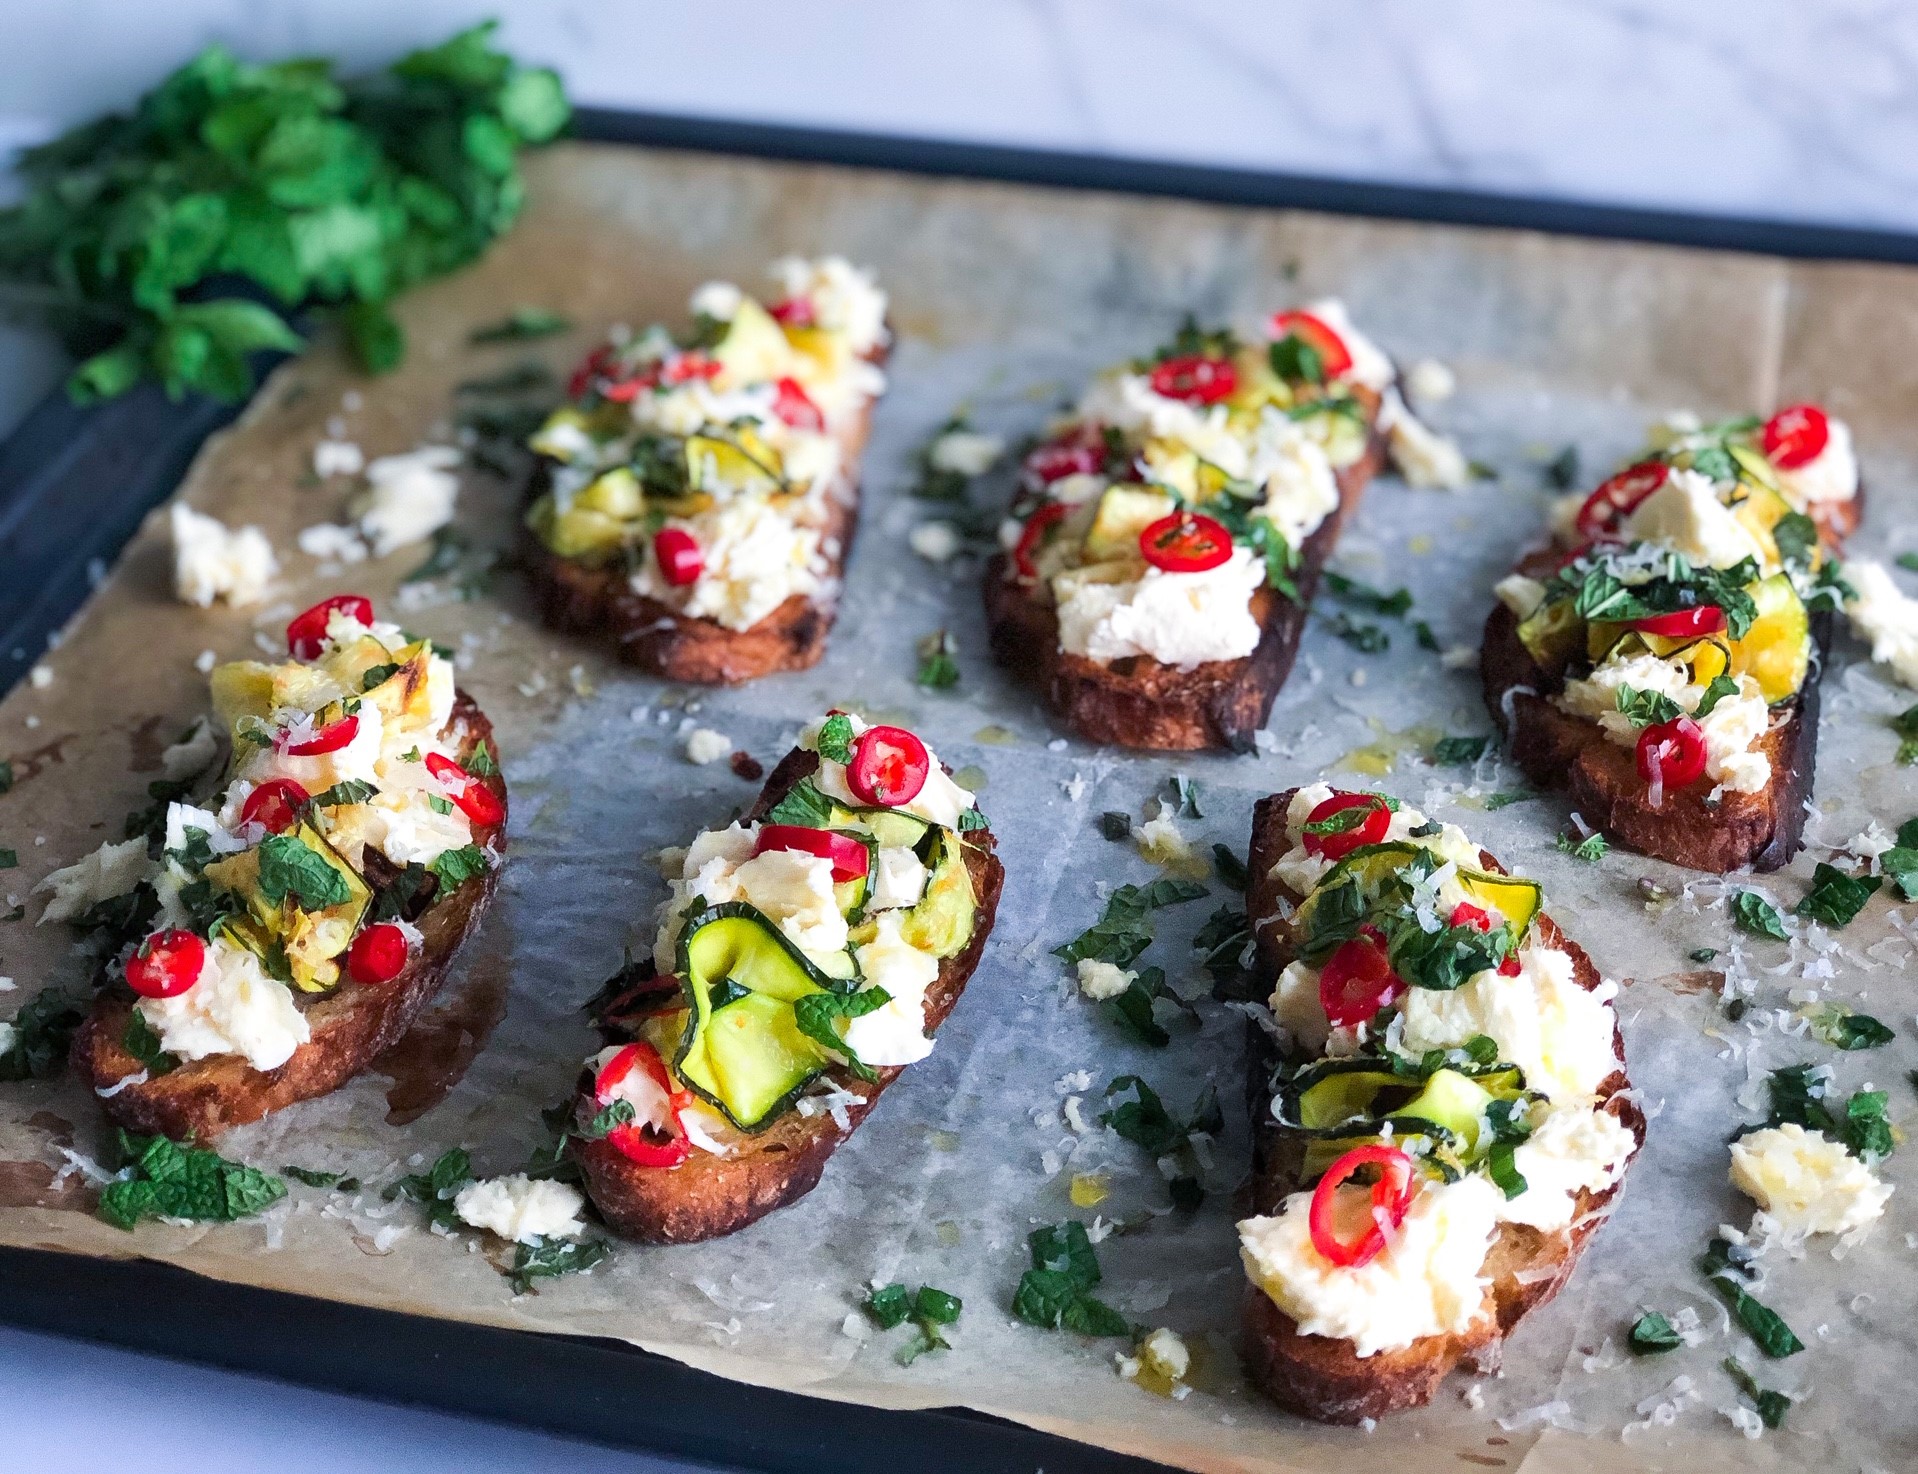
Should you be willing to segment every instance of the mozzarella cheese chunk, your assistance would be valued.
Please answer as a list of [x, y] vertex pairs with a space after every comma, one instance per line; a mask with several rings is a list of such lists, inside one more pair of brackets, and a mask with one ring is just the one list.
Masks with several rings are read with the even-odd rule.
[[1381, 417], [1388, 435], [1388, 446], [1393, 464], [1411, 487], [1459, 491], [1473, 479], [1470, 464], [1455, 440], [1431, 429], [1407, 407], [1395, 388], [1387, 388]]
[[1479, 1034], [1489, 1035], [1499, 1046], [1499, 1058], [1519, 1066], [1529, 1087], [1543, 1092], [1555, 1106], [1590, 1105], [1603, 1081], [1620, 1067], [1614, 1051], [1614, 1021], [1610, 1006], [1617, 985], [1607, 980], [1592, 992], [1578, 986], [1569, 954], [1530, 942], [1519, 949], [1520, 972], [1510, 978], [1488, 969], [1449, 993], [1411, 987], [1401, 999], [1404, 1051], [1415, 1057], [1426, 1050], [1460, 1046]]
[[576, 1238], [586, 1230], [579, 1216], [585, 1205], [585, 1197], [575, 1186], [549, 1179], [531, 1179], [524, 1173], [467, 1183], [454, 1198], [454, 1210], [463, 1221], [513, 1242], [536, 1243], [551, 1238]]
[[1138, 975], [1135, 971], [1124, 969], [1114, 964], [1093, 958], [1083, 958], [1077, 962], [1076, 973], [1079, 989], [1084, 996], [1095, 1001], [1103, 1001], [1118, 997], [1126, 991]]
[[265, 975], [256, 956], [221, 937], [209, 944], [200, 976], [186, 992], [167, 998], [142, 998], [134, 1005], [157, 1036], [163, 1050], [187, 1062], [218, 1055], [241, 1055], [254, 1070], [272, 1070], [282, 1065], [311, 1037], [306, 1017], [295, 1005], [289, 987]]
[[215, 518], [193, 510], [182, 502], [175, 502], [169, 510], [169, 526], [174, 555], [174, 588], [179, 600], [204, 609], [219, 600], [235, 607], [258, 603], [279, 567], [266, 533], [254, 525], [231, 530]]
[[913, 849], [903, 846], [886, 846], [878, 848], [876, 865], [871, 880], [871, 893], [867, 907], [873, 911], [910, 908], [922, 899], [930, 873]]
[[815, 598], [830, 585], [821, 554], [821, 530], [796, 519], [787, 509], [756, 496], [731, 496], [689, 518], [672, 518], [668, 524], [690, 533], [703, 557], [700, 574], [688, 585], [670, 585], [661, 572], [650, 544], [631, 581], [635, 591], [695, 618], [710, 619], [729, 629], [744, 631], [759, 623], [795, 594]]
[[457, 470], [463, 456], [453, 447], [428, 445], [409, 453], [378, 458], [366, 467], [367, 490], [355, 505], [359, 528], [378, 557], [404, 546], [424, 540], [452, 520], [459, 489]]
[[[1450, 1185], [1428, 1181], [1420, 1187], [1401, 1225], [1377, 1257], [1357, 1267], [1332, 1265], [1313, 1247], [1308, 1222], [1310, 1192], [1288, 1196], [1277, 1215], [1251, 1218], [1238, 1223], [1242, 1261], [1250, 1279], [1307, 1334], [1350, 1340], [1359, 1358], [1402, 1348], [1425, 1336], [1464, 1332], [1489, 1311], [1488, 1282], [1480, 1274], [1497, 1225], [1502, 1196], [1486, 1177], [1472, 1174]], [[1369, 1209], [1370, 1189], [1342, 1188], [1340, 1196], [1350, 1235], [1357, 1236], [1359, 1216]]]
[[1495, 585], [1494, 594], [1520, 621], [1529, 618], [1544, 602], [1545, 586], [1541, 581], [1522, 574], [1514, 573], [1503, 578]]
[[1636, 1137], [1615, 1116], [1603, 1111], [1576, 1108], [1552, 1111], [1514, 1151], [1514, 1167], [1527, 1183], [1527, 1190], [1500, 1206], [1501, 1221], [1527, 1225], [1549, 1233], [1570, 1225], [1579, 1192], [1599, 1193], [1616, 1182], [1636, 1148]]
[[1258, 513], [1274, 524], [1294, 548], [1298, 548], [1339, 505], [1339, 492], [1335, 472], [1323, 446], [1290, 418], [1272, 409], [1261, 414], [1251, 449], [1246, 478], [1264, 489], [1264, 501]]
[[1872, 661], [1888, 667], [1897, 680], [1909, 688], [1918, 690], [1918, 600], [1903, 594], [1884, 565], [1869, 560], [1854, 560], [1844, 564], [1844, 574], [1858, 595], [1846, 605], [1853, 634], [1870, 645]]
[[1185, 671], [1203, 663], [1240, 659], [1254, 652], [1263, 633], [1249, 606], [1253, 595], [1265, 583], [1266, 567], [1250, 547], [1235, 546], [1228, 561], [1205, 572], [1171, 572], [1148, 566], [1140, 576], [1106, 581], [1086, 569], [1063, 573], [1052, 579], [1058, 610], [1060, 649], [1102, 663], [1140, 654]]
[[1845, 1234], [1864, 1227], [1880, 1217], [1893, 1189], [1841, 1144], [1792, 1122], [1748, 1133], [1730, 1144], [1732, 1185], [1753, 1199], [1789, 1238], [1800, 1238], [1813, 1233]]
[[1809, 463], [1794, 469], [1774, 468], [1779, 482], [1794, 505], [1804, 508], [1852, 500], [1857, 495], [1859, 472], [1852, 436], [1847, 423], [1835, 418], [1828, 418], [1829, 438], [1823, 451]]
[[925, 1034], [925, 994], [938, 977], [939, 961], [930, 953], [915, 947], [901, 936], [901, 918], [897, 912], [886, 912], [877, 917], [875, 939], [856, 948], [856, 956], [866, 987], [884, 989], [890, 1001], [871, 1012], [843, 1023], [839, 1029], [848, 1046], [866, 1065], [897, 1066], [915, 1062], [931, 1054], [934, 1042]]
[[49, 893], [49, 898], [39, 923], [74, 921], [95, 905], [126, 895], [151, 876], [153, 868], [147, 856], [146, 839], [137, 837], [120, 843], [108, 842], [73, 865], [52, 872], [34, 887], [34, 894]]
[[1006, 442], [1000, 436], [961, 429], [946, 431], [933, 442], [927, 452], [928, 463], [933, 469], [968, 476], [979, 476], [990, 470], [1004, 452]]
[[1721, 501], [1711, 479], [1690, 470], [1673, 470], [1664, 484], [1643, 501], [1626, 519], [1623, 533], [1629, 540], [1652, 542], [1682, 554], [1696, 564], [1717, 568], [1729, 568], [1747, 557], [1765, 563], [1760, 548], [1750, 532]]
[[856, 267], [841, 256], [830, 256], [811, 261], [792, 256], [775, 262], [770, 271], [788, 299], [804, 299], [810, 302], [817, 325], [843, 337], [852, 354], [863, 356], [889, 340], [885, 324], [888, 307], [887, 293], [877, 287], [873, 272]]
[[695, 765], [705, 766], [728, 758], [734, 749], [733, 741], [724, 734], [708, 728], [696, 728], [686, 736], [684, 748], [688, 760]]
[[1275, 1019], [1297, 1046], [1316, 1056], [1324, 1052], [1332, 1027], [1321, 1000], [1319, 971], [1296, 959], [1282, 970], [1269, 1001]]

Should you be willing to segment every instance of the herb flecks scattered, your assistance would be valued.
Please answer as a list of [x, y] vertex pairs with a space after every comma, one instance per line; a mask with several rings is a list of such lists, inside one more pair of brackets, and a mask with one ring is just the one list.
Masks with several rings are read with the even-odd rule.
[[1031, 1265], [1019, 1281], [1012, 1304], [1013, 1314], [1026, 1323], [1045, 1329], [1063, 1329], [1092, 1337], [1130, 1337], [1133, 1329], [1120, 1313], [1089, 1293], [1102, 1277], [1097, 1257], [1083, 1224], [1075, 1220], [1034, 1230], [1027, 1238]]

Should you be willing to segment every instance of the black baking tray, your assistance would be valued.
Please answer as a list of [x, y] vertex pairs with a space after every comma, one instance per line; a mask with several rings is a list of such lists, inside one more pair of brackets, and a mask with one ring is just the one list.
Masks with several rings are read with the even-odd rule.
[[[964, 1410], [889, 1412], [745, 1386], [612, 1341], [493, 1329], [223, 1283], [160, 1264], [0, 1248], [0, 1321], [356, 1394], [523, 1424], [726, 1469], [895, 1474], [902, 1461], [926, 1474], [1145, 1473], [1161, 1468]], [[1681, 213], [1149, 161], [597, 109], [580, 109], [574, 133], [598, 141], [948, 176], [1440, 223], [1520, 229], [1795, 257], [1918, 263], [1918, 235]], [[102, 406], [77, 408], [56, 390], [0, 446], [0, 692], [9, 689], [46, 649], [151, 509], [172, 492], [205, 439], [239, 411], [198, 397], [172, 402], [150, 384]]]

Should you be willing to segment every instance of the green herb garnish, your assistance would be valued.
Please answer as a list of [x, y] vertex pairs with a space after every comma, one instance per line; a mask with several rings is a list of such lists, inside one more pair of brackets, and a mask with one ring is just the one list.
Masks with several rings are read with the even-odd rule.
[[13, 1031], [9, 1046], [0, 1053], [0, 1081], [10, 1082], [51, 1077], [66, 1059], [72, 1037], [85, 1015], [72, 999], [57, 989], [45, 988], [26, 1002], [11, 1020]]
[[1120, 887], [1109, 896], [1102, 918], [1073, 941], [1054, 949], [1054, 955], [1072, 963], [1091, 958], [1126, 968], [1143, 953], [1152, 940], [1152, 928], [1147, 916], [1151, 910], [1204, 897], [1209, 893], [1203, 885], [1173, 877], [1163, 877], [1143, 886], [1129, 884]]
[[1448, 737], [1440, 738], [1435, 744], [1432, 751], [1432, 762], [1442, 766], [1453, 766], [1473, 764], [1482, 758], [1490, 742], [1490, 737]]
[[1732, 906], [1734, 920], [1740, 928], [1754, 935], [1780, 940], [1789, 940], [1783, 917], [1776, 907], [1755, 891], [1744, 890], [1737, 893]]
[[259, 847], [259, 889], [264, 899], [278, 906], [290, 899], [308, 913], [347, 903], [352, 894], [346, 877], [322, 856], [293, 834], [266, 835]]
[[389, 1185], [381, 1194], [384, 1201], [404, 1197], [422, 1204], [430, 1222], [443, 1228], [453, 1228], [460, 1223], [453, 1201], [461, 1189], [473, 1181], [470, 1156], [463, 1148], [453, 1148], [442, 1154], [425, 1174], [410, 1174]]
[[469, 343], [476, 345], [535, 339], [567, 332], [574, 326], [569, 319], [559, 314], [540, 308], [523, 306], [518, 308], [507, 318], [474, 330], [469, 336]]
[[527, 1294], [536, 1280], [584, 1272], [606, 1259], [612, 1251], [605, 1240], [544, 1238], [534, 1242], [518, 1243], [511, 1266], [505, 1270], [515, 1294]]
[[227, 1223], [260, 1212], [286, 1195], [285, 1183], [276, 1177], [222, 1158], [212, 1151], [180, 1145], [162, 1136], [143, 1137], [116, 1130], [116, 1142], [120, 1160], [133, 1168], [132, 1175], [107, 1184], [97, 1207], [100, 1218], [128, 1231], [144, 1218], [165, 1217]]
[[1741, 1324], [1768, 1357], [1783, 1358], [1804, 1350], [1804, 1345], [1780, 1316], [1748, 1293], [1748, 1276], [1736, 1254], [1741, 1254], [1725, 1239], [1713, 1238], [1699, 1265], [1701, 1271], [1727, 1304]]
[[957, 642], [947, 630], [941, 629], [922, 638], [916, 648], [918, 663], [915, 675], [915, 684], [927, 690], [948, 690], [960, 682], [961, 672], [957, 660]]
[[1666, 1316], [1658, 1312], [1652, 1311], [1642, 1314], [1632, 1326], [1628, 1338], [1629, 1349], [1636, 1355], [1652, 1355], [1676, 1349], [1682, 1344], [1681, 1336]]
[[1081, 1222], [1069, 1221], [1033, 1231], [1027, 1238], [1032, 1267], [1021, 1276], [1012, 1304], [1013, 1313], [1028, 1324], [1047, 1329], [1065, 1329], [1093, 1337], [1130, 1337], [1131, 1328], [1123, 1316], [1088, 1293], [1102, 1279], [1097, 1257]]
[[843, 713], [833, 713], [826, 718], [819, 731], [815, 747], [821, 758], [844, 765], [852, 761], [854, 735], [850, 717]]
[[1751, 1400], [1765, 1428], [1776, 1430], [1792, 1405], [1792, 1399], [1782, 1392], [1761, 1388], [1748, 1371], [1735, 1357], [1728, 1356], [1722, 1361], [1722, 1366], [1738, 1386], [1742, 1394]]
[[1815, 868], [1812, 888], [1795, 908], [1795, 914], [1808, 917], [1835, 928], [1841, 928], [1853, 920], [1883, 883], [1883, 876], [1853, 877], [1821, 861]]

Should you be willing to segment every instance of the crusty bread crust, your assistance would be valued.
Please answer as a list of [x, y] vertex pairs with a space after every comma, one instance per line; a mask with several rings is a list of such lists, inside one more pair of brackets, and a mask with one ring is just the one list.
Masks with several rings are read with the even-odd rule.
[[[1822, 613], [1812, 618], [1815, 657], [1800, 694], [1773, 710], [1772, 724], [1757, 746], [1771, 762], [1772, 779], [1754, 794], [1725, 793], [1715, 806], [1704, 802], [1713, 785], [1707, 779], [1667, 794], [1660, 808], [1650, 808], [1633, 750], [1611, 742], [1595, 724], [1561, 711], [1548, 698], [1563, 687], [1563, 679], [1546, 674], [1519, 640], [1517, 616], [1498, 603], [1487, 618], [1481, 654], [1481, 678], [1486, 704], [1504, 734], [1508, 751], [1535, 785], [1567, 789], [1575, 809], [1587, 823], [1644, 854], [1690, 868], [1722, 873], [1749, 867], [1768, 872], [1787, 864], [1800, 847], [1815, 770], [1820, 675], [1829, 646], [1831, 617]], [[1519, 572], [1541, 573], [1554, 559], [1548, 552], [1522, 561]]]
[[1361, 458], [1338, 473], [1339, 505], [1305, 542], [1294, 580], [1299, 593], [1296, 602], [1263, 587], [1253, 597], [1252, 609], [1263, 633], [1252, 655], [1231, 661], [1207, 662], [1185, 671], [1142, 655], [1104, 663], [1060, 650], [1057, 611], [1014, 577], [1009, 556], [1001, 552], [988, 561], [983, 590], [993, 652], [998, 662], [1042, 687], [1064, 724], [1089, 741], [1140, 749], [1173, 751], [1215, 748], [1250, 752], [1294, 663], [1310, 607], [1323, 569], [1366, 484], [1385, 464], [1385, 438], [1375, 427]]
[[[1569, 1229], [1551, 1233], [1512, 1223], [1499, 1226], [1483, 1271], [1490, 1280], [1484, 1314], [1461, 1334], [1422, 1338], [1406, 1347], [1360, 1359], [1350, 1341], [1307, 1334], [1256, 1285], [1247, 1281], [1242, 1303], [1243, 1350], [1253, 1381], [1287, 1409], [1321, 1421], [1349, 1424], [1429, 1402], [1446, 1376], [1464, 1362], [1481, 1371], [1495, 1370], [1504, 1340], [1527, 1314], [1548, 1302], [1568, 1280], [1584, 1247], [1622, 1188], [1624, 1174], [1603, 1193], [1580, 1193]], [[1272, 866], [1288, 849], [1284, 819], [1295, 789], [1263, 799], [1255, 807], [1247, 871], [1259, 977], [1270, 986], [1293, 954], [1284, 916], [1300, 901], [1270, 876]], [[1268, 1083], [1276, 1055], [1269, 1035], [1253, 1026], [1249, 1086], [1254, 1138], [1253, 1213], [1274, 1214], [1287, 1196], [1299, 1190], [1303, 1141], [1273, 1121]], [[1644, 1144], [1645, 1118], [1629, 1095], [1622, 1036], [1614, 1027], [1614, 1052], [1619, 1067], [1598, 1090], [1601, 1104]], [[1601, 979], [1589, 956], [1542, 913], [1535, 921], [1541, 940], [1570, 954], [1579, 986], [1594, 990]], [[1484, 869], [1502, 871], [1495, 858], [1481, 850]]]
[[[620, 660], [667, 680], [731, 686], [777, 672], [809, 669], [821, 659], [836, 614], [839, 591], [858, 523], [860, 463], [869, 434], [875, 402], [870, 402], [841, 434], [843, 484], [826, 498], [827, 515], [822, 530], [822, 554], [830, 564], [827, 592], [818, 600], [795, 593], [748, 630], [734, 630], [709, 619], [684, 616], [664, 603], [635, 592], [623, 558], [596, 566], [556, 555], [521, 521], [516, 548], [544, 622], [570, 634], [611, 634]], [[541, 456], [529, 481], [523, 505], [529, 507], [548, 490], [555, 462]], [[871, 354], [872, 362], [884, 364], [884, 349]]]
[[[70, 1056], [77, 1075], [97, 1092], [108, 1118], [132, 1131], [207, 1142], [230, 1128], [338, 1089], [399, 1040], [442, 986], [461, 944], [475, 929], [496, 888], [499, 866], [463, 882], [450, 896], [437, 899], [415, 923], [425, 938], [417, 955], [393, 982], [375, 987], [345, 981], [326, 995], [293, 994], [308, 1021], [311, 1037], [279, 1068], [260, 1072], [238, 1055], [217, 1055], [186, 1063], [164, 1075], [122, 1086], [119, 1082], [140, 1073], [143, 1067], [121, 1044], [135, 999], [122, 984], [102, 991], [75, 1037]], [[451, 721], [463, 731], [458, 754], [463, 763], [491, 732], [491, 723], [464, 692], [458, 694]], [[504, 852], [505, 818], [496, 826], [474, 829], [474, 842]], [[480, 780], [504, 803], [508, 800], [503, 777], [497, 772]]]
[[[844, 1104], [845, 1129], [828, 1113], [808, 1117], [791, 1110], [762, 1132], [741, 1137], [739, 1146], [725, 1158], [698, 1150], [673, 1168], [650, 1168], [634, 1163], [609, 1142], [570, 1139], [570, 1150], [581, 1167], [586, 1191], [611, 1230], [625, 1237], [658, 1245], [695, 1242], [727, 1235], [804, 1196], [817, 1184], [829, 1157], [860, 1125], [904, 1066], [876, 1069], [877, 1082], [864, 1082], [843, 1069], [829, 1070], [823, 1078], [858, 1100]], [[927, 1032], [935, 1033], [957, 1002], [980, 959], [993, 926], [1004, 877], [990, 829], [965, 834], [967, 862], [978, 906], [972, 938], [965, 949], [944, 961], [926, 999]], [[815, 754], [795, 750], [775, 768], [745, 822], [758, 821], [795, 784], [815, 769]], [[575, 1106], [590, 1114], [594, 1108], [590, 1079], [582, 1078]]]

